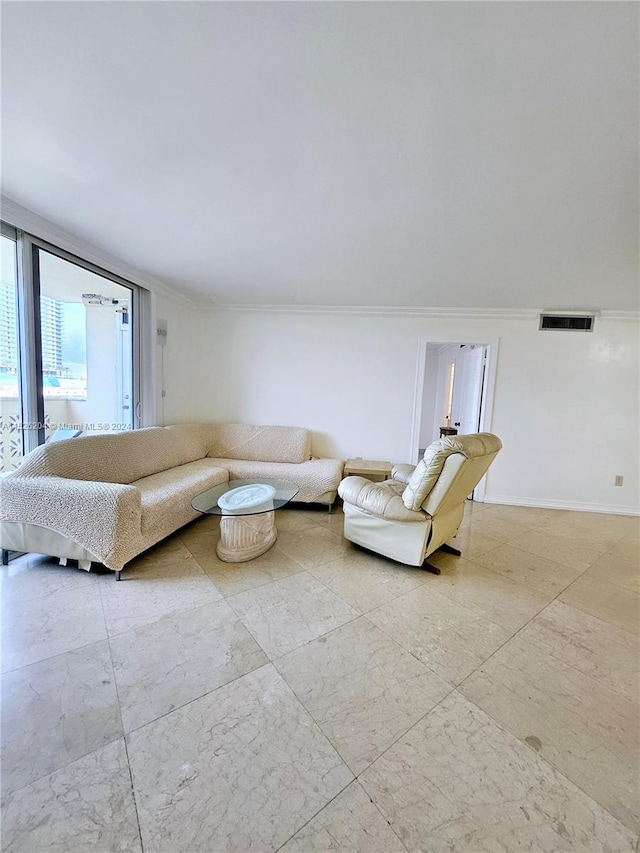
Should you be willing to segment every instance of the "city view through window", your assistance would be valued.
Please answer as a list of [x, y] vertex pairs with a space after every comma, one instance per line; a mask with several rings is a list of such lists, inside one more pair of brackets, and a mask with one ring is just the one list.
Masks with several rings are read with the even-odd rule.
[[44, 416], [41, 425], [32, 421], [23, 423], [20, 359], [24, 356], [21, 347], [18, 318], [18, 291], [15, 240], [2, 236], [0, 295], [0, 419], [1, 435], [0, 472], [17, 468], [24, 453], [23, 435], [26, 430], [39, 430], [40, 440], [49, 440], [57, 431], [98, 432], [128, 429], [133, 426], [133, 336], [131, 320], [132, 290], [43, 249], [37, 249], [40, 287], [41, 369], [36, 380], [44, 402]]
[[[57, 397], [86, 398], [87, 392], [86, 335], [86, 307], [82, 304], [66, 302], [43, 295], [40, 300], [42, 347], [43, 391], [45, 397]], [[0, 286], [0, 394], [3, 399], [19, 398], [19, 353], [17, 311], [17, 295], [15, 285], [2, 281]]]

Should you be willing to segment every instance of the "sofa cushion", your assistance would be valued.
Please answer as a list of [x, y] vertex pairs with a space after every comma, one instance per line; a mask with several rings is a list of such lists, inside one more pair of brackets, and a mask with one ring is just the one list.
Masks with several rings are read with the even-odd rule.
[[142, 535], [146, 548], [197, 517], [200, 513], [192, 508], [191, 501], [199, 493], [228, 480], [228, 472], [214, 464], [212, 460], [203, 459], [195, 461], [160, 472], [138, 480], [131, 484], [140, 490], [141, 496], [142, 517], [141, 522]]
[[57, 476], [75, 480], [127, 484], [139, 479], [173, 467], [203, 458], [207, 454], [201, 426], [188, 424], [171, 427], [153, 427], [122, 432], [87, 435], [42, 445], [29, 453], [20, 467], [20, 476]]
[[216, 458], [209, 461], [228, 470], [230, 479], [256, 479], [265, 478], [291, 481], [299, 486], [300, 490], [293, 500], [297, 502], [307, 502], [312, 503], [327, 492], [335, 493], [342, 476], [343, 461], [333, 459], [315, 459], [302, 463], [283, 463], [240, 460], [225, 458]]
[[279, 463], [301, 463], [310, 459], [310, 432], [304, 428], [284, 426], [253, 426], [244, 424], [224, 423], [214, 423], [204, 425], [208, 446], [207, 456], [218, 458]]

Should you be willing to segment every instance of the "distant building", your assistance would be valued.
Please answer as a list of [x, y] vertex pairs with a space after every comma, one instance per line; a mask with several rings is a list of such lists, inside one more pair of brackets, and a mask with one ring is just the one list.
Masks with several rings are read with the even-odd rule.
[[15, 290], [15, 285], [2, 283], [0, 287], [0, 369], [4, 372], [17, 372], [18, 360], [17, 319], [17, 310]]
[[[43, 370], [49, 372], [60, 372], [63, 367], [62, 351], [63, 331], [63, 302], [43, 295], [40, 300], [42, 344], [42, 360]], [[18, 332], [16, 290], [14, 285], [2, 282], [0, 286], [0, 371], [16, 374], [18, 368]]]
[[40, 304], [41, 318], [42, 350], [42, 363], [43, 371], [59, 371], [63, 368], [62, 353], [63, 319], [63, 303], [58, 300], [45, 296], [41, 296]]

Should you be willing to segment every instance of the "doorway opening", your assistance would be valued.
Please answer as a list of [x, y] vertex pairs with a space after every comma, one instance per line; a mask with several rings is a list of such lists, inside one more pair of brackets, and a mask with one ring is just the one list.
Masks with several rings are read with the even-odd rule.
[[[422, 339], [420, 343], [414, 412], [414, 425], [412, 447], [412, 458], [417, 461], [432, 442], [444, 436], [469, 434], [490, 430], [490, 418], [496, 366], [497, 341], [468, 341], [462, 340], [434, 341]], [[476, 488], [471, 498], [478, 501], [484, 501], [484, 479]]]

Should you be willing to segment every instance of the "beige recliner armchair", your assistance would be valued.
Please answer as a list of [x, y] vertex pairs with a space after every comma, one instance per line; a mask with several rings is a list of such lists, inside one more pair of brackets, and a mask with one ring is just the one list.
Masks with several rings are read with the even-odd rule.
[[463, 517], [465, 501], [486, 472], [502, 446], [500, 439], [489, 433], [445, 437], [432, 443], [417, 466], [398, 465], [393, 468], [391, 480], [376, 484], [360, 476], [350, 476], [341, 481], [338, 492], [344, 503], [344, 536], [350, 541], [404, 564], [420, 566], [439, 574], [439, 569], [424, 563], [426, 558], [439, 548], [460, 556], [460, 551], [446, 544], [457, 532]]

